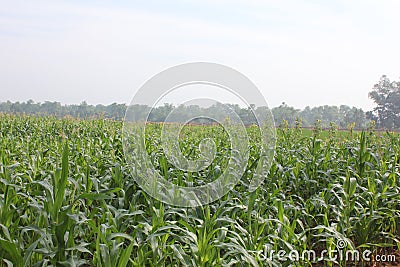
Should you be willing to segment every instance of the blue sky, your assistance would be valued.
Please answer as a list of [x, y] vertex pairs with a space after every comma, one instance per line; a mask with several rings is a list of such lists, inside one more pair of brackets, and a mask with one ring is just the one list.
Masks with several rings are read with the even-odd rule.
[[186, 62], [205, 61], [219, 63], [232, 67], [246, 75], [257, 85], [271, 107], [284, 102], [299, 108], [307, 106], [345, 104], [371, 110], [373, 104], [368, 98], [368, 92], [383, 73], [396, 80], [400, 79], [400, 37], [398, 30], [400, 23], [400, 2], [395, 0], [371, 1], [279, 1], [243, 0], [238, 1], [216, 0], [191, 1], [187, 0], [155, 1], [40, 1], [0, 1], [0, 100], [24, 101], [31, 99], [38, 101], [59, 101], [63, 103], [79, 103], [84, 100], [92, 104], [130, 101], [136, 91], [147, 79], [166, 68]]

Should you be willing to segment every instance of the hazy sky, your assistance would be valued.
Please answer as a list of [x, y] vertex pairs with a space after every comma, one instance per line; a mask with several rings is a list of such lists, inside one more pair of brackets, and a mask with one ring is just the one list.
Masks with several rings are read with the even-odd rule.
[[90, 104], [120, 102], [128, 103], [138, 88], [150, 77], [169, 67], [183, 63], [197, 61], [215, 62], [232, 67], [249, 77], [261, 90], [270, 106], [276, 106], [283, 102], [299, 108], [307, 106], [344, 104], [370, 109], [373, 105], [367, 94], [383, 73], [397, 81], [400, 76], [400, 15], [400, 1], [360, 1], [270, 1], [252, 0], [230, 1], [226, 0], [110, 1], [0, 1], [0, 100], [23, 101], [30, 99], [42, 102], [46, 100], [68, 103], [79, 103], [85, 100]]

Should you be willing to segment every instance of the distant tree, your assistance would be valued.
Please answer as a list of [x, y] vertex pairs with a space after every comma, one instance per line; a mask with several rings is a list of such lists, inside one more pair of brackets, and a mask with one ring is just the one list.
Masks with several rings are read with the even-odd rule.
[[46, 101], [42, 104], [41, 105], [41, 109], [42, 113], [46, 114], [55, 115], [57, 115], [56, 116], [61, 114], [61, 110], [62, 108], [60, 103], [58, 102], [54, 102]]
[[300, 117], [299, 110], [289, 106], [284, 102], [278, 107], [276, 107], [272, 109], [272, 111], [276, 125], [279, 125], [283, 123], [283, 121], [287, 121], [289, 125], [294, 126], [297, 118], [298, 119]]
[[313, 122], [314, 122], [313, 113], [310, 107], [308, 106], [307, 106], [300, 112], [300, 116], [302, 119], [302, 125], [306, 127], [308, 127], [312, 126]]
[[378, 127], [382, 127], [390, 129], [396, 128], [400, 128], [400, 82], [395, 81], [391, 82], [384, 74], [378, 83], [374, 85], [373, 90], [369, 93], [369, 97], [376, 103], [376, 107], [373, 109], [376, 115]]
[[346, 126], [347, 126], [348, 128], [349, 124], [354, 123], [355, 128], [359, 129], [360, 128], [364, 128], [367, 126], [366, 123], [367, 122], [366, 117], [366, 113], [361, 109], [353, 107], [346, 115], [346, 121], [348, 122]]
[[86, 118], [90, 116], [90, 108], [86, 101], [83, 101], [77, 108], [77, 113], [78, 117], [82, 118]]
[[149, 121], [156, 122], [164, 122], [170, 112], [174, 109], [174, 106], [172, 104], [164, 103], [164, 105], [151, 110], [151, 112], [149, 115]]
[[126, 109], [126, 105], [125, 104], [121, 104], [113, 103], [111, 105], [107, 106], [107, 111], [108, 117], [120, 120], [124, 118], [125, 113]]

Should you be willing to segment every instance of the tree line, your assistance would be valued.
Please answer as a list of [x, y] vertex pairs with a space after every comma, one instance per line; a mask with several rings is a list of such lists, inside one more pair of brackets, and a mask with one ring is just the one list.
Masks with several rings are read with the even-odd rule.
[[[369, 122], [364, 111], [358, 108], [343, 105], [339, 107], [335, 106], [306, 107], [302, 110], [291, 107], [284, 103], [280, 106], [271, 109], [276, 125], [287, 123], [293, 127], [300, 120], [303, 126], [313, 126], [316, 121], [320, 121], [322, 126], [329, 126], [332, 122], [342, 128], [347, 127], [354, 122], [354, 127], [359, 128], [365, 127]], [[25, 102], [17, 102], [13, 103], [9, 101], [0, 103], [0, 112], [5, 113], [39, 115], [51, 115], [59, 117], [63, 117], [70, 116], [80, 118], [105, 118], [119, 120], [124, 118], [127, 105], [114, 103], [109, 105], [90, 105], [84, 102], [78, 105], [63, 105], [59, 102], [53, 102], [47, 101], [43, 103], [38, 103], [31, 100]], [[223, 105], [218, 104], [208, 107], [202, 107], [194, 105], [188, 106], [181, 105], [176, 107], [171, 104], [164, 104], [163, 106], [159, 106], [152, 109], [145, 105], [136, 105], [132, 107], [137, 114], [146, 114], [151, 111], [147, 121], [154, 122], [160, 122], [165, 121], [169, 113], [174, 110], [174, 121], [185, 121], [190, 118], [204, 114], [213, 117], [224, 112]], [[251, 108], [245, 108], [232, 104], [225, 104], [239, 116], [241, 121], [246, 125], [255, 124], [256, 121]], [[251, 107], [258, 113], [262, 112], [263, 107], [255, 107]]]
[[[331, 106], [327, 105], [315, 107], [306, 107], [303, 109], [297, 109], [284, 103], [277, 107], [271, 109], [276, 125], [287, 124], [290, 126], [294, 126], [299, 123], [305, 127], [312, 127], [316, 123], [323, 127], [328, 127], [334, 124], [340, 128], [366, 128], [373, 122], [378, 128], [395, 129], [400, 129], [400, 82], [392, 81], [384, 75], [369, 93], [369, 97], [375, 102], [376, 106], [372, 111], [365, 112], [361, 108], [351, 107], [346, 105], [336, 106]], [[40, 115], [50, 115], [60, 117], [70, 116], [80, 118], [103, 118], [119, 120], [123, 119], [127, 108], [127, 104], [121, 104], [115, 103], [108, 105], [89, 105], [85, 101], [78, 105], [63, 105], [59, 102], [54, 102], [46, 101], [42, 103], [37, 103], [32, 100], [24, 102], [9, 102], [11, 101], [0, 102], [0, 113], [6, 113]], [[181, 105], [176, 107], [171, 104], [165, 104], [154, 108], [144, 105], [139, 105], [131, 106], [135, 114], [146, 114], [151, 110], [148, 121], [153, 122], [161, 122], [165, 121], [169, 113], [174, 109], [174, 120], [179, 121], [186, 121], [186, 119], [203, 114], [212, 115], [223, 114], [224, 105], [218, 104], [208, 107], [202, 107], [194, 105], [188, 106]], [[234, 104], [225, 104], [239, 116], [241, 121], [246, 125], [248, 125], [256, 123], [252, 110], [259, 114], [265, 113], [265, 107], [256, 107], [252, 104], [251, 107], [244, 108]]]

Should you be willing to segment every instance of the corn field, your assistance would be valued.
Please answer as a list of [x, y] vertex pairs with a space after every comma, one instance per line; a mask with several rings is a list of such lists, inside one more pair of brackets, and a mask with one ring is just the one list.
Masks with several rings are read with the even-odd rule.
[[[371, 130], [343, 134], [333, 127], [323, 133], [317, 128], [309, 135], [305, 135], [301, 128], [278, 127], [276, 153], [271, 169], [262, 186], [251, 193], [248, 189], [248, 184], [257, 161], [257, 127], [247, 127], [251, 141], [250, 156], [246, 171], [239, 183], [223, 198], [202, 207], [184, 208], [169, 206], [150, 197], [136, 184], [124, 159], [121, 139], [122, 122], [102, 120], [84, 120], [6, 115], [0, 115], [0, 266], [316, 266], [374, 266], [376, 255], [395, 254], [400, 248], [400, 138], [396, 133], [376, 133]], [[186, 157], [197, 157], [199, 140], [212, 136], [217, 144], [216, 158], [208, 168], [198, 173], [183, 172], [174, 168], [165, 157], [160, 142], [160, 125], [154, 124], [146, 128], [146, 148], [153, 164], [164, 178], [183, 186], [205, 184], [217, 178], [225, 166], [230, 154], [229, 141], [219, 126], [187, 126], [178, 140]], [[357, 251], [361, 253], [369, 249], [371, 261], [333, 257], [334, 252]], [[282, 258], [282, 252], [301, 251], [313, 250], [319, 255], [315, 258]]]

